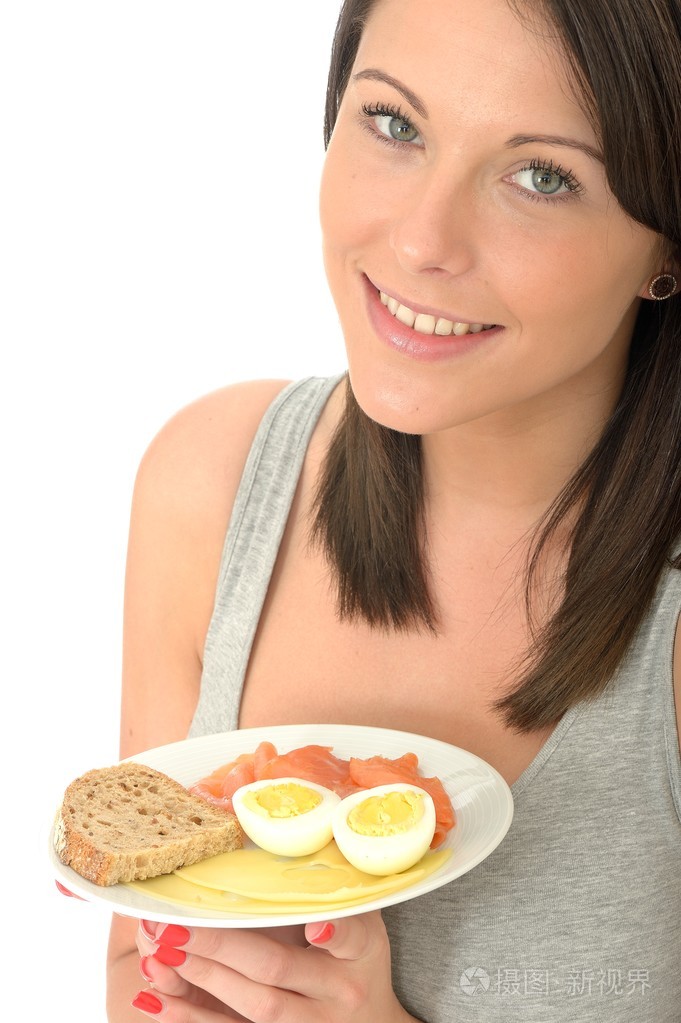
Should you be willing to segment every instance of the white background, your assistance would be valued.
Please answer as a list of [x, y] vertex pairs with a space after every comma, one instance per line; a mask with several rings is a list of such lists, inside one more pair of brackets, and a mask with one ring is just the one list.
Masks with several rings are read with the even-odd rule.
[[4, 935], [12, 950], [3, 963], [4, 991], [21, 1000], [21, 1019], [66, 1018], [75, 1023], [104, 1021], [104, 961], [108, 915], [101, 909], [57, 894], [47, 863], [49, 820], [66, 784], [79, 773], [117, 760], [122, 588], [130, 500], [137, 464], [152, 436], [177, 409], [205, 392], [241, 378], [323, 375], [344, 370], [343, 345], [322, 269], [317, 212], [326, 70], [340, 0], [219, 0], [43, 0], [5, 0], [0, 17], [0, 294], [1, 363], [3, 656], [5, 818], [3, 822]]

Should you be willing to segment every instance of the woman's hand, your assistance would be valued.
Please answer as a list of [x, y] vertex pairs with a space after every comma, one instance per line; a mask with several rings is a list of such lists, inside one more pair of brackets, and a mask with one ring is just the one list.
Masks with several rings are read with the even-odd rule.
[[379, 911], [322, 924], [312, 923], [303, 928], [251, 929], [190, 928], [142, 922], [138, 939], [142, 973], [153, 986], [153, 990], [141, 992], [132, 1004], [148, 1015], [172, 1023], [219, 1023], [226, 1019], [262, 1023], [386, 1023], [407, 1023], [413, 1019], [400, 1005], [392, 989], [389, 940]]

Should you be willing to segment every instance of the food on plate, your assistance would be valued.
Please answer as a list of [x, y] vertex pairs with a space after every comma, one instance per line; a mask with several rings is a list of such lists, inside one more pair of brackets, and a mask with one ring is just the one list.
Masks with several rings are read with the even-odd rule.
[[232, 797], [233, 811], [247, 836], [260, 848], [279, 855], [299, 857], [315, 853], [332, 840], [332, 814], [341, 800], [339, 796], [326, 787], [298, 778], [284, 777], [274, 780], [263, 779], [241, 786]]
[[427, 791], [410, 784], [391, 783], [354, 793], [341, 801], [333, 814], [333, 832], [336, 844], [346, 859], [359, 870], [372, 875], [386, 875], [402, 872], [420, 861], [432, 843], [436, 825], [436, 814], [433, 800]]
[[259, 780], [295, 777], [321, 785], [343, 796], [355, 789], [349, 773], [349, 761], [340, 759], [332, 753], [331, 748], [317, 745], [308, 745], [280, 754], [271, 742], [261, 742], [253, 753], [241, 754], [234, 760], [223, 765], [191, 787], [191, 791], [215, 805], [231, 809], [231, 800], [235, 791], [242, 786]]
[[421, 882], [441, 868], [451, 856], [451, 850], [443, 849], [427, 853], [417, 865], [398, 874], [378, 877], [356, 869], [341, 854], [335, 842], [331, 842], [317, 853], [294, 859], [282, 858], [258, 848], [245, 848], [229, 854], [214, 857], [167, 875], [127, 885], [139, 894], [197, 910], [253, 916], [286, 916], [293, 913], [331, 912], [340, 911], [386, 897], [393, 899], [395, 893]]
[[455, 815], [450, 799], [438, 777], [423, 777], [420, 771], [418, 758], [413, 752], [394, 758], [375, 756], [365, 759], [353, 757], [344, 760], [334, 754], [331, 747], [308, 745], [280, 754], [271, 742], [261, 742], [253, 753], [242, 754], [234, 760], [225, 764], [193, 785], [190, 790], [214, 805], [231, 810], [234, 793], [241, 787], [258, 780], [294, 777], [323, 786], [344, 798], [356, 792], [387, 784], [409, 784], [425, 790], [432, 797], [436, 814], [436, 827], [431, 843], [431, 849], [440, 846], [455, 823]]
[[261, 743], [254, 754], [254, 768], [259, 777], [273, 779], [289, 774], [317, 782], [341, 794], [346, 787], [353, 784], [349, 774], [349, 762], [334, 755], [332, 748], [313, 744], [296, 748], [284, 753], [278, 753], [271, 743]]
[[[133, 762], [88, 772], [68, 787], [53, 835], [59, 860], [99, 886], [122, 882], [150, 896], [202, 910], [254, 915], [343, 909], [394, 894], [437, 871], [451, 854], [451, 849], [437, 849], [456, 822], [452, 804], [439, 778], [422, 776], [416, 754], [341, 758], [328, 746], [308, 745], [280, 753], [271, 742], [261, 742], [253, 752], [242, 754], [187, 789], [161, 772]], [[243, 848], [246, 836], [256, 848]]]
[[377, 756], [365, 759], [350, 758], [350, 773], [357, 789], [366, 789], [388, 784], [406, 783], [425, 790], [431, 797], [435, 806], [436, 822], [435, 830], [431, 843], [431, 848], [437, 848], [443, 843], [448, 833], [455, 825], [455, 813], [450, 799], [440, 779], [436, 777], [423, 777], [419, 771], [418, 757], [412, 752], [394, 759]]
[[138, 763], [126, 762], [111, 767], [92, 770], [73, 781], [67, 788], [54, 826], [53, 841], [58, 858], [84, 878], [102, 886], [154, 877], [217, 854], [241, 848], [245, 838], [235, 815], [219, 807], [211, 806], [165, 774]]

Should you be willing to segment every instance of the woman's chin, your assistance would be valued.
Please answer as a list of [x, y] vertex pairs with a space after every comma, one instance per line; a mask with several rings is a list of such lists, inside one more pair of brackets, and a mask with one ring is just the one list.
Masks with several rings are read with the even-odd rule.
[[435, 396], [417, 393], [414, 387], [386, 376], [379, 379], [375, 376], [368, 380], [362, 373], [353, 373], [351, 368], [349, 375], [352, 391], [359, 406], [368, 417], [380, 425], [402, 433], [420, 435], [438, 431], [452, 425], [434, 400]]

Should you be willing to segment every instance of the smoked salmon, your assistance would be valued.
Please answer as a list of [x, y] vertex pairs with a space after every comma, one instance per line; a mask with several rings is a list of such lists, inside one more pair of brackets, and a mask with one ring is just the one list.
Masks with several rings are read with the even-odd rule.
[[394, 783], [407, 783], [423, 788], [432, 796], [436, 812], [436, 829], [430, 848], [438, 847], [455, 824], [455, 814], [450, 800], [440, 780], [436, 777], [425, 777], [420, 773], [417, 755], [409, 752], [394, 759], [378, 756], [363, 759], [352, 757], [347, 760], [336, 756], [330, 747], [310, 745], [279, 754], [273, 743], [261, 742], [253, 753], [242, 754], [232, 761], [220, 767], [191, 787], [189, 791], [212, 804], [232, 811], [232, 796], [237, 789], [254, 781], [287, 777], [295, 777], [321, 785], [335, 792], [342, 798], [361, 790]]
[[263, 778], [294, 777], [317, 783], [338, 793], [342, 797], [355, 791], [355, 786], [350, 779], [350, 762], [336, 757], [332, 752], [332, 748], [315, 745], [308, 745], [274, 757], [267, 763], [261, 776]]
[[256, 780], [255, 771], [255, 754], [242, 754], [233, 761], [221, 766], [212, 773], [190, 787], [190, 792], [202, 798], [211, 804], [233, 812], [231, 798], [234, 792], [239, 788]]

